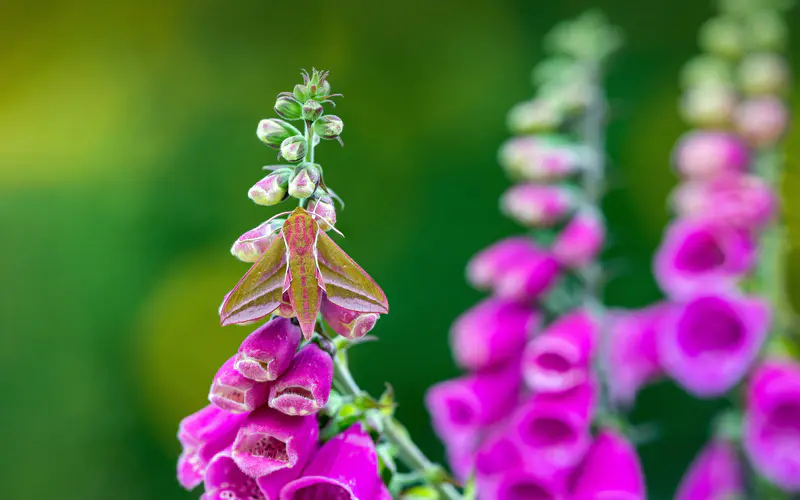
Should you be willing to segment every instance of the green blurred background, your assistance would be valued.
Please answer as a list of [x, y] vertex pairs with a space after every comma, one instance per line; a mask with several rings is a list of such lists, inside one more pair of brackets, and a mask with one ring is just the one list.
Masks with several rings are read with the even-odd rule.
[[[613, 165], [607, 206], [614, 239], [608, 255], [616, 274], [608, 289], [609, 304], [640, 307], [660, 297], [649, 272], [649, 259], [668, 217], [664, 200], [674, 181], [668, 165], [671, 145], [684, 128], [676, 114], [677, 70], [696, 50], [695, 33], [712, 8], [699, 0], [515, 1], [486, 0], [381, 2], [348, 0], [322, 3], [260, 2], [47, 0], [38, 2], [4, 2], [0, 8], [0, 299], [0, 376], [7, 393], [0, 405], [0, 497], [19, 499], [187, 499], [200, 494], [181, 492], [173, 476], [179, 446], [174, 436], [179, 418], [203, 405], [210, 379], [248, 330], [218, 327], [218, 301], [248, 267], [227, 254], [235, 237], [277, 212], [254, 205], [245, 194], [275, 157], [253, 134], [259, 119], [271, 116], [274, 96], [299, 82], [299, 68], [330, 68], [333, 89], [346, 95], [336, 112], [345, 120], [345, 149], [326, 142], [317, 152], [330, 184], [348, 203], [337, 225], [348, 237], [340, 244], [374, 276], [390, 297], [393, 312], [374, 331], [382, 339], [353, 352], [353, 369], [364, 386], [377, 393], [390, 380], [401, 403], [399, 414], [426, 452], [442, 457], [420, 400], [427, 385], [456, 373], [448, 352], [447, 331], [454, 318], [481, 297], [462, 280], [465, 262], [476, 250], [517, 229], [497, 213], [497, 197], [508, 184], [496, 164], [496, 149], [506, 137], [505, 110], [531, 94], [530, 70], [540, 56], [540, 41], [549, 26], [598, 5], [626, 32], [628, 44], [608, 79], [614, 116], [608, 141]], [[653, 499], [669, 499], [684, 468], [706, 437], [709, 417], [726, 401], [695, 402], [667, 382], [644, 392], [632, 420], [656, 424], [661, 437], [641, 448]], [[789, 177], [786, 190], [800, 184], [800, 178]], [[793, 29], [800, 34], [800, 16], [793, 17]], [[790, 171], [798, 156], [790, 151]]]

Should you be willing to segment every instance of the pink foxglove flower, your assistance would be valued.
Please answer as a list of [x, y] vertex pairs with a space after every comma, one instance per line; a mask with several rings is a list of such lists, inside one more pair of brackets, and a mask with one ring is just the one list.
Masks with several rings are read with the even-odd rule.
[[339, 306], [327, 300], [327, 298], [323, 297], [321, 308], [322, 315], [327, 324], [338, 334], [344, 337], [352, 340], [360, 338], [366, 335], [375, 325], [380, 316], [378, 313], [363, 313], [349, 310]]
[[748, 384], [747, 391], [747, 404], [744, 423], [743, 441], [746, 452], [755, 469], [762, 475], [783, 489], [795, 493], [800, 492], [800, 415], [800, 366], [796, 361], [772, 359], [766, 361], [756, 369]]
[[297, 353], [289, 369], [274, 382], [270, 389], [269, 400], [269, 406], [288, 415], [307, 415], [315, 413], [324, 407], [327, 403], [331, 390], [334, 368], [331, 356], [316, 344], [310, 343]]
[[699, 397], [713, 397], [723, 394], [739, 382], [755, 359], [766, 336], [770, 321], [770, 310], [765, 302], [757, 298], [740, 296], [732, 292], [712, 292], [691, 297], [673, 305], [665, 316], [659, 336], [659, 356], [664, 370], [689, 392]]
[[492, 289], [500, 297], [521, 301], [532, 300], [547, 290], [555, 281], [560, 273], [558, 263], [550, 253], [534, 245], [528, 238], [512, 237], [500, 241], [480, 252], [471, 260], [467, 268], [467, 277], [469, 282], [478, 289]]
[[509, 237], [493, 244], [475, 255], [467, 265], [467, 279], [471, 285], [480, 290], [491, 290], [496, 284], [498, 279], [506, 268], [516, 263], [537, 257], [542, 251], [526, 237]]
[[238, 432], [232, 448], [232, 457], [241, 470], [250, 477], [258, 478], [282, 469], [292, 468], [306, 459], [315, 447], [318, 435], [317, 422], [315, 416], [292, 417], [264, 406], [250, 414]]
[[640, 388], [663, 373], [658, 358], [657, 342], [661, 329], [661, 322], [670, 305], [658, 304], [644, 309], [628, 311], [617, 310], [610, 313], [608, 323], [609, 345], [605, 364], [611, 398], [617, 402], [626, 405], [631, 404]]
[[529, 136], [514, 137], [506, 142], [500, 150], [499, 158], [502, 166], [511, 176], [525, 180], [541, 182], [553, 181], [565, 178], [575, 173], [580, 167], [581, 156], [575, 147], [558, 144]]
[[571, 219], [560, 233], [553, 244], [552, 251], [556, 259], [565, 266], [575, 269], [585, 267], [594, 260], [602, 249], [605, 242], [605, 225], [602, 215], [595, 209], [586, 208], [581, 210]]
[[455, 321], [451, 333], [451, 343], [455, 358], [459, 365], [470, 370], [480, 370], [504, 363], [518, 355], [524, 347], [528, 335], [533, 333], [539, 322], [539, 315], [529, 307], [512, 301], [491, 298], [483, 301], [464, 313]]
[[605, 429], [599, 433], [582, 463], [575, 473], [570, 500], [596, 500], [606, 498], [612, 499], [639, 500], [645, 500], [646, 496], [644, 477], [639, 459], [635, 449], [626, 439], [614, 432]]
[[222, 409], [236, 413], [249, 412], [254, 410], [266, 402], [269, 394], [269, 382], [258, 382], [248, 378], [235, 369], [236, 356], [233, 356], [224, 363], [215, 376], [210, 389], [209, 396], [210, 402]]
[[562, 475], [554, 475], [532, 469], [516, 469], [502, 473], [497, 480], [490, 482], [479, 482], [479, 489], [483, 492], [488, 492], [487, 498], [491, 498], [499, 500], [559, 500], [566, 498], [566, 482]]
[[255, 480], [242, 472], [231, 457], [229, 449], [216, 455], [211, 461], [208, 466], [204, 480], [205, 493], [201, 496], [201, 500], [223, 500], [236, 499], [259, 500], [268, 500], [262, 492]]
[[680, 297], [698, 290], [706, 290], [710, 287], [731, 287], [747, 272], [751, 269], [755, 261], [756, 247], [752, 237], [746, 232], [722, 225], [702, 220], [678, 220], [667, 229], [661, 246], [655, 258], [654, 271], [659, 284], [663, 290], [672, 296]]
[[587, 311], [578, 310], [561, 317], [549, 326], [539, 335], [530, 341], [525, 349], [523, 365], [523, 371], [526, 383], [535, 392], [562, 392], [573, 388], [587, 380], [591, 369], [591, 362], [598, 334], [598, 326]]
[[295, 353], [303, 337], [300, 328], [289, 319], [276, 316], [257, 329], [244, 340], [241, 345], [234, 363], [235, 369], [244, 376], [252, 380], [262, 382], [274, 380], [287, 370], [294, 359]]
[[240, 427], [246, 418], [245, 414], [234, 414], [220, 409], [213, 405], [209, 405], [199, 411], [183, 419], [179, 425], [178, 438], [183, 448], [182, 453], [178, 461], [178, 480], [184, 488], [191, 490], [202, 482], [207, 465], [216, 454], [232, 444]]
[[283, 219], [275, 219], [263, 223], [257, 227], [241, 235], [234, 243], [231, 249], [231, 254], [243, 262], [256, 262], [266, 250], [270, 243], [279, 236], [279, 230], [283, 223]]
[[734, 119], [737, 131], [752, 145], [756, 147], [768, 147], [780, 140], [787, 128], [789, 121], [789, 112], [785, 104], [780, 98], [769, 96], [765, 97], [759, 97], [747, 100], [740, 104], [735, 113]]
[[500, 203], [504, 213], [526, 227], [549, 227], [566, 218], [576, 207], [579, 201], [575, 192], [563, 187], [550, 186], [534, 184], [520, 184], [511, 187], [502, 195]]
[[687, 133], [681, 138], [676, 147], [674, 155], [674, 162], [677, 169], [683, 176], [694, 179], [710, 179], [724, 173], [741, 173], [746, 172], [750, 161], [750, 155], [747, 147], [736, 135], [722, 131], [700, 130]]
[[683, 478], [676, 494], [676, 500], [704, 500], [720, 498], [737, 498], [745, 494], [743, 468], [734, 445], [727, 441], [719, 439], [708, 443], [690, 465]]
[[379, 492], [378, 459], [373, 440], [360, 423], [356, 423], [344, 432], [336, 436], [322, 446], [305, 469], [302, 476], [288, 484], [281, 492], [280, 500], [340, 499], [345, 500], [371, 500]]

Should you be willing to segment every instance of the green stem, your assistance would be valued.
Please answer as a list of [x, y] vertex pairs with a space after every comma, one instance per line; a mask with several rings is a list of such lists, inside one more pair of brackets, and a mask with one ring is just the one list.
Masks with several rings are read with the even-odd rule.
[[[385, 415], [381, 415], [383, 431], [383, 436], [398, 449], [398, 458], [408, 467], [412, 470], [420, 472], [422, 476], [436, 473], [440, 468], [426, 457], [413, 441], [409, 438], [403, 427], [395, 418]], [[355, 398], [366, 394], [358, 385], [350, 372], [343, 356], [337, 354], [334, 358], [334, 386], [341, 394]], [[453, 485], [444, 483], [434, 485], [443, 499], [450, 500], [462, 500], [462, 496]]]

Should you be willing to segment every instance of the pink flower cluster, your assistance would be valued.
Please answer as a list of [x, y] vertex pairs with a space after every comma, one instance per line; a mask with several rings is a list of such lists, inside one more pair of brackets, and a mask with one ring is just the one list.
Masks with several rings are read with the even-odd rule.
[[378, 474], [378, 460], [373, 439], [359, 423], [321, 445], [316, 415], [326, 404], [331, 391], [333, 368], [331, 356], [313, 342], [300, 347], [303, 333], [295, 321], [277, 316], [255, 330], [243, 341], [237, 354], [224, 363], [215, 376], [209, 392], [210, 405], [187, 417], [180, 423], [178, 438], [184, 448], [178, 462], [178, 481], [187, 489], [193, 489], [202, 482], [205, 490], [202, 500], [294, 500], [336, 498], [375, 500], [390, 498]]
[[610, 429], [602, 429], [595, 435], [592, 428], [598, 394], [591, 362], [597, 354], [599, 324], [587, 310], [576, 309], [543, 328], [536, 302], [553, 287], [564, 270], [581, 269], [590, 264], [602, 248], [605, 234], [602, 216], [592, 207], [583, 207], [579, 190], [555, 183], [577, 174], [585, 157], [576, 146], [549, 138], [525, 136], [512, 139], [501, 151], [501, 162], [512, 175], [524, 181], [510, 188], [501, 199], [503, 212], [527, 227], [559, 229], [551, 248], [538, 246], [527, 237], [511, 237], [496, 243], [476, 255], [467, 266], [467, 280], [475, 287], [492, 295], [456, 319], [450, 337], [456, 363], [470, 373], [432, 386], [425, 399], [437, 434], [445, 444], [451, 468], [461, 480], [474, 473], [481, 500], [536, 498], [594, 499], [603, 494], [633, 499], [644, 499], [644, 481], [635, 448], [622, 436]]

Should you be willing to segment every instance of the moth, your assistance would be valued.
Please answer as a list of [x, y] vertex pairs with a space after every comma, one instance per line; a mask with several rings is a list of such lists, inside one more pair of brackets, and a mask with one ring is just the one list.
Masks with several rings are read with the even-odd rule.
[[274, 312], [280, 307], [282, 313], [289, 311], [296, 316], [305, 337], [309, 338], [313, 334], [323, 295], [334, 304], [343, 308], [360, 313], [388, 313], [388, 301], [383, 291], [365, 271], [338, 246], [325, 232], [321, 231], [314, 215], [303, 208], [299, 207], [292, 211], [279, 232], [278, 237], [271, 242], [259, 260], [255, 263], [226, 297], [220, 309], [221, 325], [227, 325], [256, 321]]

